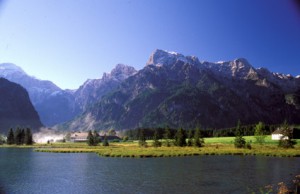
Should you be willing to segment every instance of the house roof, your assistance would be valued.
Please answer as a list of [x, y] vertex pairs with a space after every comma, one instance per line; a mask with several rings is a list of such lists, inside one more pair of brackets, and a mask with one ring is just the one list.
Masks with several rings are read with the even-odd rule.
[[[72, 134], [71, 135], [71, 139], [87, 139], [88, 135], [88, 132], [76, 132]], [[107, 140], [111, 140], [118, 139], [120, 140], [121, 138], [117, 136], [106, 136]], [[100, 137], [103, 141], [104, 137], [104, 136], [100, 136]]]
[[88, 133], [86, 132], [76, 132], [78, 133], [73, 133], [71, 136], [71, 138], [78, 139], [87, 139]]

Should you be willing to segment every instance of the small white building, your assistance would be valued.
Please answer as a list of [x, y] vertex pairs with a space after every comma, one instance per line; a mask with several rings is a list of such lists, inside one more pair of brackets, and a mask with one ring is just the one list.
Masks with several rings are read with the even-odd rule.
[[277, 128], [272, 134], [272, 140], [279, 140], [283, 139], [284, 140], [289, 138], [286, 136], [284, 138], [284, 136], [281, 129], [279, 128]]

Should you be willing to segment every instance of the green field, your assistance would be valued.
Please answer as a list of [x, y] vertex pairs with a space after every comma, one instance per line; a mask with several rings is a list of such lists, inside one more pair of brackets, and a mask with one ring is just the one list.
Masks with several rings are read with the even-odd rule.
[[[214, 143], [231, 144], [233, 144], [234, 140], [235, 137], [215, 137], [211, 138], [205, 138], [205, 143], [209, 143], [207, 144]], [[270, 135], [265, 137], [265, 144], [268, 145], [278, 145], [278, 141], [274, 140], [272, 140]], [[256, 141], [254, 136], [244, 136], [247, 142], [251, 142], [251, 144], [256, 144]], [[297, 144], [300, 144], [300, 139], [298, 139], [297, 142]]]

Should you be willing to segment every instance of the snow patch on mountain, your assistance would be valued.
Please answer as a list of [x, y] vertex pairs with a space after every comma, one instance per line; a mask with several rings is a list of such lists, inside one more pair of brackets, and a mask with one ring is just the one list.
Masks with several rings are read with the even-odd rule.
[[0, 75], [5, 77], [10, 75], [13, 74], [17, 73], [26, 74], [23, 70], [23, 69], [11, 63], [3, 63], [1, 64], [0, 65]]
[[188, 62], [187, 58], [183, 55], [175, 52], [171, 52], [163, 50], [158, 49], [154, 51], [150, 57], [146, 65], [153, 65], [158, 66], [167, 65], [171, 65], [175, 63], [178, 60], [185, 62], [185, 63]]

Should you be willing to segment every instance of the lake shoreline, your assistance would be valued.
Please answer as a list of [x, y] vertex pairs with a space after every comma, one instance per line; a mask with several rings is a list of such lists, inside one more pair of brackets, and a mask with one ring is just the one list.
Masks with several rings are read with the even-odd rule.
[[114, 143], [107, 147], [103, 146], [89, 146], [81, 144], [72, 144], [68, 143], [62, 144], [63, 143], [57, 144], [51, 144], [27, 146], [0, 146], [0, 148], [15, 148], [24, 149], [29, 148], [36, 152], [63, 153], [95, 153], [102, 157], [110, 157], [133, 158], [145, 158], [168, 157], [183, 157], [187, 156], [220, 155], [245, 156], [257, 156], [280, 157], [300, 157], [300, 147], [298, 146], [294, 148], [286, 149], [279, 148], [274, 145], [268, 145], [264, 146], [258, 145], [253, 145], [252, 149], [236, 148], [232, 145], [224, 144], [210, 144], [200, 148], [196, 147], [177, 147], [173, 146], [169, 147], [164, 146], [160, 147], [140, 147], [136, 144]]
[[292, 155], [294, 154], [289, 155], [289, 154], [282, 155], [274, 154], [266, 154], [246, 153], [241, 152], [231, 153], [213, 153], [215, 152], [206, 153], [178, 154], [171, 155], [167, 154], [156, 154], [158, 155], [146, 154], [127, 155], [117, 154], [103, 154], [99, 153], [96, 151], [76, 150], [66, 150], [46, 149], [37, 149], [33, 151], [39, 152], [58, 153], [95, 153], [101, 157], [111, 157], [130, 158], [150, 158], [169, 157], [179, 157], [198, 156], [220, 156], [224, 155], [235, 156], [257, 156], [276, 157], [280, 158], [287, 157], [300, 157], [300, 154]]

